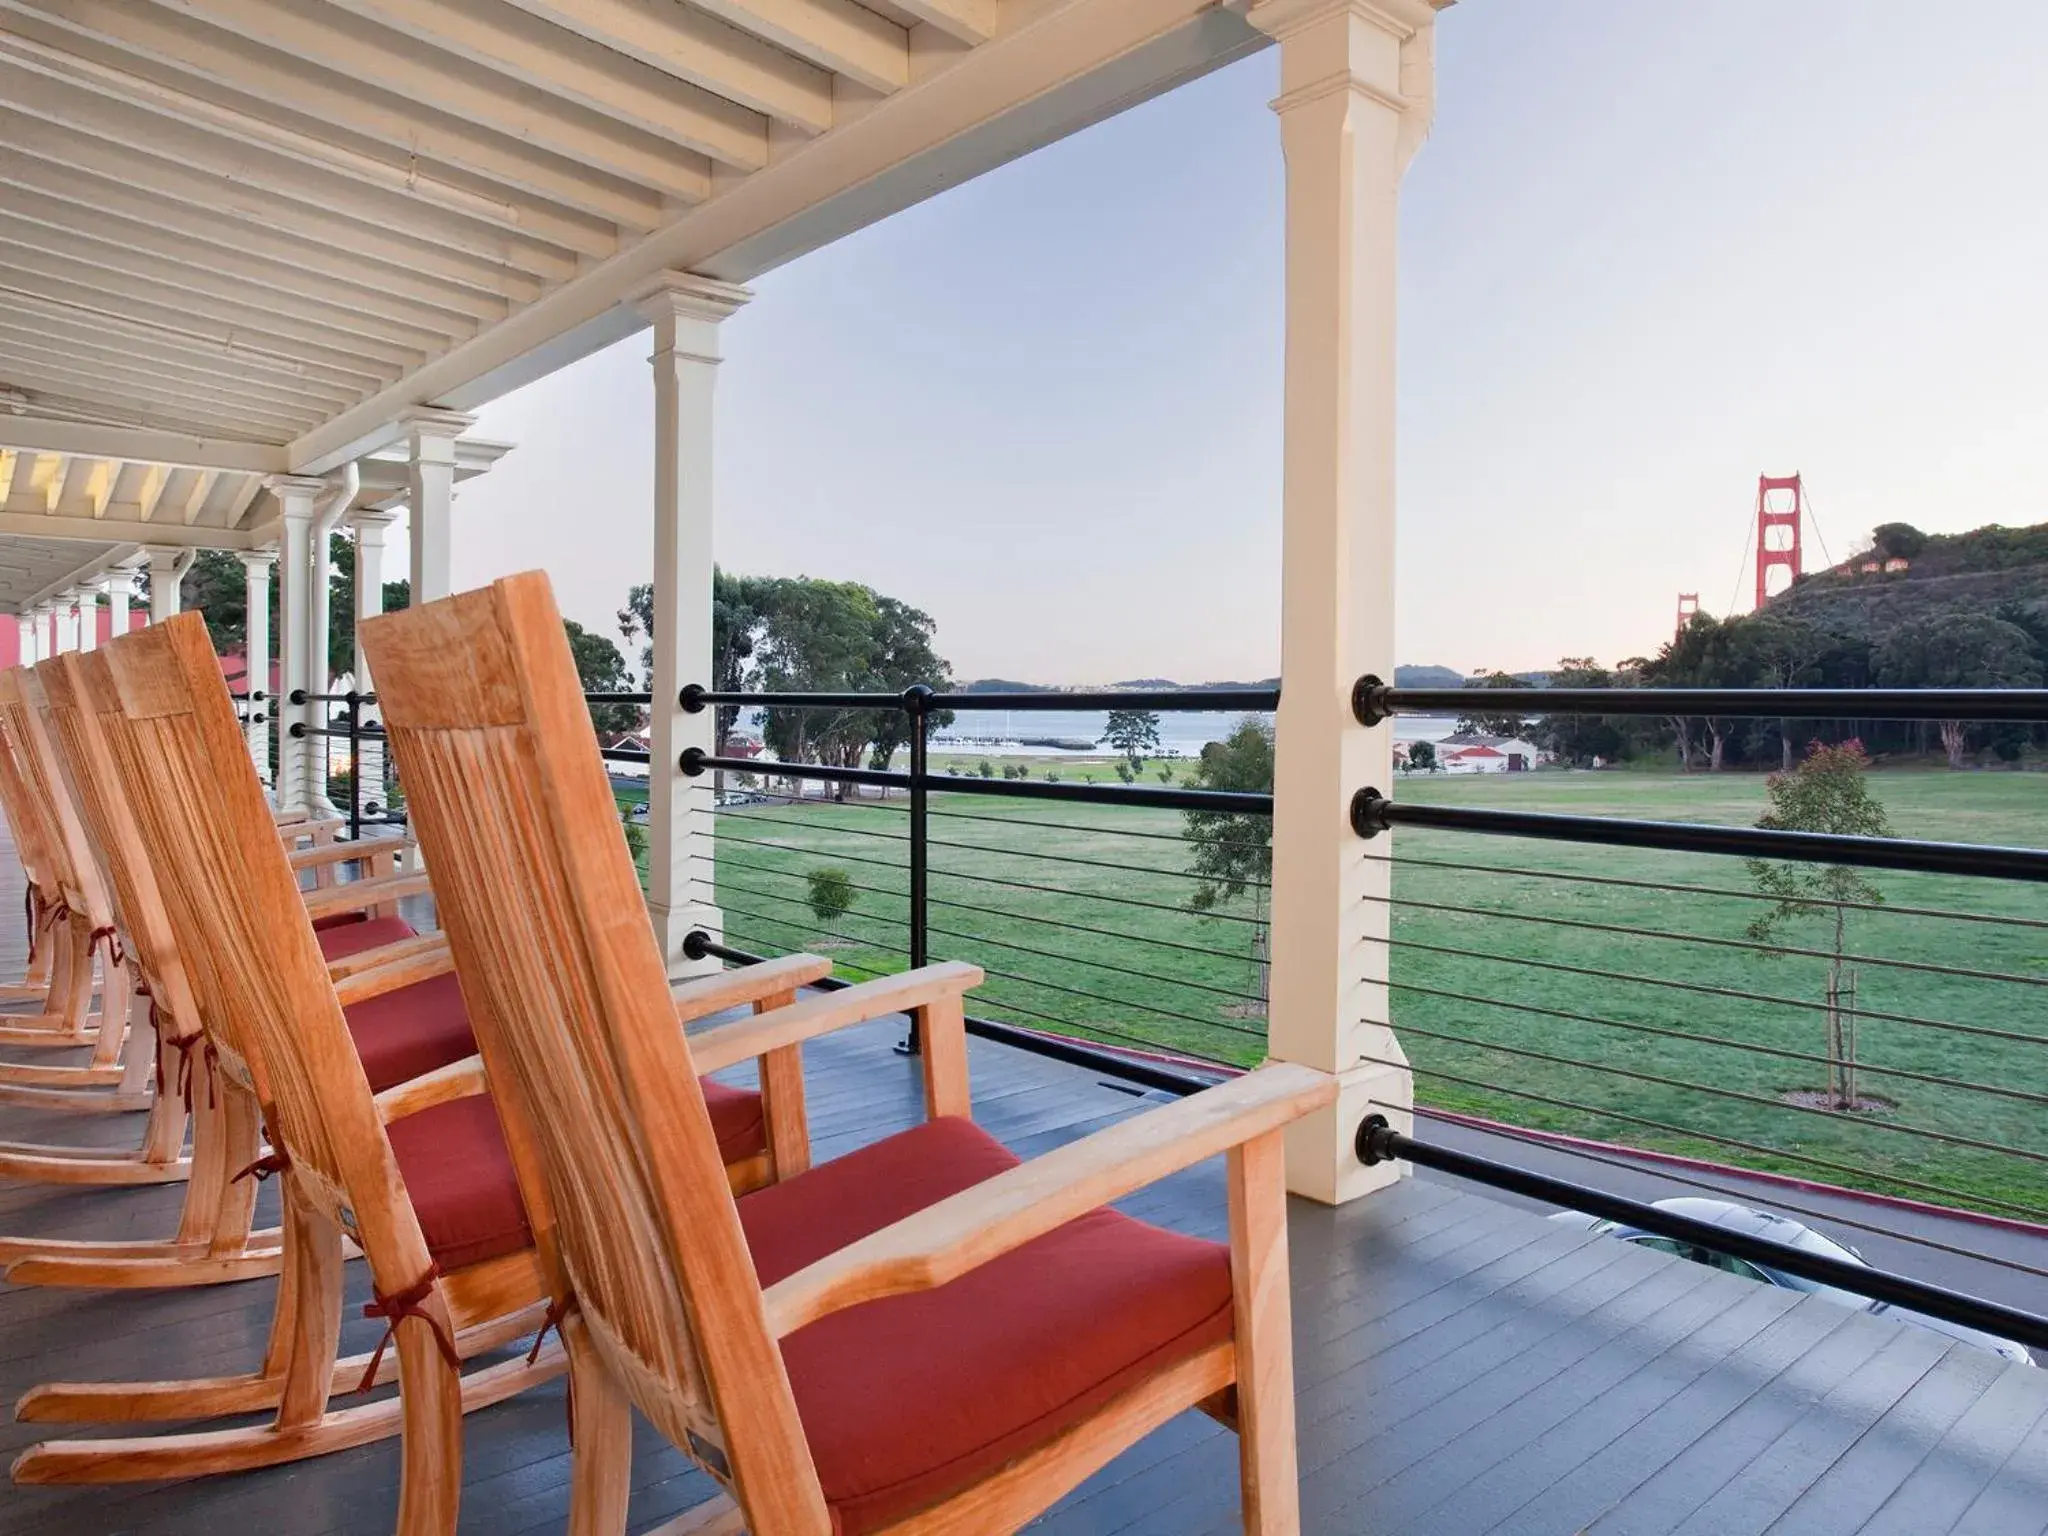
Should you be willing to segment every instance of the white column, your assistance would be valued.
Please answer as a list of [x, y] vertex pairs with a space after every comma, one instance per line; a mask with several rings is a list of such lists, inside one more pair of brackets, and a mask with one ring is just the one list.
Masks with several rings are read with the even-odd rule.
[[129, 603], [134, 583], [134, 571], [130, 566], [116, 567], [106, 578], [105, 589], [108, 597], [110, 618], [110, 636], [117, 639], [128, 632]]
[[672, 273], [640, 301], [640, 312], [654, 324], [655, 446], [653, 653], [649, 830], [649, 908], [673, 976], [704, 967], [685, 958], [682, 941], [695, 928], [722, 935], [722, 916], [714, 905], [712, 776], [681, 774], [677, 760], [687, 748], [713, 749], [713, 712], [685, 713], [677, 704], [679, 689], [690, 683], [710, 685], [714, 506], [712, 464], [714, 383], [720, 356], [719, 325], [751, 297], [745, 289], [690, 274]]
[[94, 651], [98, 645], [97, 622], [99, 588], [96, 582], [76, 588], [72, 595], [78, 610], [77, 648], [82, 652]]
[[44, 659], [40, 644], [40, 625], [39, 616], [33, 609], [16, 615], [19, 634], [19, 661], [21, 665], [32, 665]]
[[1353, 684], [1366, 672], [1392, 680], [1394, 660], [1396, 240], [1399, 184], [1430, 119], [1434, 12], [1426, 0], [1260, 0], [1249, 18], [1281, 43], [1280, 116], [1286, 168], [1286, 339], [1283, 515], [1282, 696], [1278, 717], [1271, 920], [1270, 1054], [1335, 1075], [1341, 1086], [1335, 1109], [1289, 1128], [1289, 1188], [1332, 1204], [1364, 1194], [1396, 1177], [1396, 1168], [1360, 1166], [1352, 1147], [1359, 1122], [1377, 1111], [1405, 1132], [1411, 1124], [1412, 1082], [1389, 1013], [1390, 834], [1361, 840], [1348, 824], [1351, 797], [1364, 786], [1392, 793], [1391, 730], [1359, 725], [1350, 707]]
[[404, 419], [409, 463], [409, 525], [412, 603], [419, 604], [451, 593], [452, 516], [457, 439], [474, 424], [475, 417], [458, 412], [423, 408], [408, 412]]
[[307, 705], [292, 703], [292, 694], [312, 688], [307, 618], [311, 544], [316, 500], [327, 487], [320, 479], [286, 476], [267, 479], [266, 485], [278, 499], [281, 514], [279, 634], [282, 666], [277, 707], [273, 715], [278, 733], [278, 769], [275, 790], [280, 809], [307, 809], [307, 738], [293, 733], [293, 725], [304, 726], [310, 717]]
[[58, 655], [78, 649], [74, 594], [67, 591], [54, 600], [51, 605], [53, 624], [53, 653]]
[[270, 781], [270, 720], [277, 707], [270, 688], [270, 581], [278, 557], [275, 550], [241, 552], [238, 556], [245, 569], [245, 652], [247, 672], [246, 688], [250, 696], [246, 729], [249, 750], [260, 777]]
[[146, 553], [150, 584], [150, 615], [152, 623], [162, 622], [177, 615], [181, 607], [180, 582], [196, 556], [195, 550], [157, 546], [147, 548]]
[[[384, 557], [388, 532], [397, 514], [365, 508], [352, 516], [356, 539], [355, 568], [355, 642], [353, 664], [356, 690], [366, 694], [375, 691], [363, 642], [363, 625], [383, 612]], [[367, 815], [372, 805], [382, 808], [384, 795], [384, 750], [381, 741], [363, 740], [356, 765], [361, 801]], [[375, 704], [363, 705], [363, 722], [367, 725], [379, 719]]]
[[[315, 693], [331, 693], [331, 536], [355, 496], [359, 483], [358, 469], [352, 462], [324, 484], [308, 534], [307, 604], [305, 610], [308, 689]], [[326, 737], [308, 737], [305, 760], [307, 804], [319, 815], [333, 814], [334, 808], [326, 793], [332, 742]], [[332, 706], [323, 702], [309, 702], [304, 715], [308, 726], [326, 727], [331, 717]]]

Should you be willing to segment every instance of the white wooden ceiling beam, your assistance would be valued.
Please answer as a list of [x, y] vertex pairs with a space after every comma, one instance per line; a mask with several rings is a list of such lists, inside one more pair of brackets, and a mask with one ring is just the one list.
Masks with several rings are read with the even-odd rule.
[[321, 420], [320, 412], [257, 404], [208, 391], [116, 374], [72, 361], [35, 357], [12, 349], [0, 349], [0, 378], [31, 391], [46, 388], [114, 405], [133, 400], [173, 417], [237, 425], [288, 436]]
[[53, 489], [48, 510], [54, 513], [67, 511], [70, 503], [88, 497], [90, 484], [95, 471], [101, 467], [102, 461], [82, 456], [69, 456], [64, 459]]
[[16, 295], [53, 302], [87, 317], [101, 315], [149, 326], [167, 338], [183, 336], [228, 352], [290, 362], [315, 362], [368, 384], [388, 383], [402, 371], [361, 357], [360, 350], [342, 350], [259, 330], [237, 319], [209, 319], [186, 305], [168, 305], [67, 281], [0, 262], [0, 305], [16, 304]]
[[331, 0], [367, 20], [633, 128], [743, 172], [757, 169], [768, 161], [766, 123], [761, 114], [697, 88], [574, 33], [536, 20], [501, 0]]
[[[168, 161], [217, 180], [221, 207], [248, 213], [283, 200], [342, 215], [367, 228], [381, 228], [553, 281], [575, 271], [574, 257], [562, 247], [498, 228], [475, 211], [464, 212], [363, 183], [239, 141], [225, 133], [193, 127], [157, 111], [135, 106], [35, 71], [10, 58], [0, 60], [0, 96], [12, 113]], [[135, 166], [129, 180], [142, 180], [151, 174], [147, 163]], [[35, 150], [34, 142], [15, 140], [19, 147]]]
[[209, 370], [187, 365], [183, 358], [168, 360], [159, 355], [146, 355], [103, 336], [94, 340], [48, 334], [49, 328], [39, 328], [41, 316], [0, 313], [0, 349], [69, 359], [107, 371], [176, 384], [183, 387], [247, 393], [262, 400], [295, 404], [321, 415], [329, 413], [356, 398], [352, 392], [310, 387], [274, 374], [255, 376], [246, 367]]
[[402, 347], [338, 329], [272, 315], [266, 316], [148, 279], [101, 271], [87, 272], [68, 262], [18, 248], [0, 250], [0, 285], [88, 309], [110, 309], [172, 327], [230, 338], [251, 350], [280, 356], [318, 358], [388, 381], [422, 360], [423, 349]]
[[216, 476], [212, 489], [196, 521], [203, 526], [219, 528], [236, 528], [263, 488], [262, 477], [219, 472]]
[[278, 290], [203, 267], [167, 262], [150, 253], [115, 242], [100, 241], [48, 225], [14, 219], [0, 203], [0, 262], [30, 265], [39, 270], [89, 269], [141, 282], [154, 297], [184, 293], [253, 312], [256, 325], [267, 327], [274, 318], [317, 328], [319, 332], [380, 342], [405, 354], [426, 355], [475, 330], [458, 322], [430, 328], [382, 315], [364, 313]]
[[10, 222], [62, 232], [64, 239], [131, 253], [164, 273], [194, 271], [220, 275], [254, 290], [323, 302], [345, 312], [406, 324], [442, 338], [475, 334], [476, 318], [458, 310], [425, 304], [411, 298], [328, 277], [228, 246], [198, 242], [140, 221], [98, 210], [88, 214], [77, 205], [18, 188], [0, 198], [0, 208]]
[[33, 494], [34, 479], [41, 456], [33, 451], [16, 451], [11, 455], [4, 487], [0, 485], [0, 510], [17, 510], [39, 514], [47, 514], [48, 506]]
[[[25, 19], [16, 15], [11, 32], [0, 33], [0, 60], [24, 73], [38, 75], [85, 106], [98, 100], [118, 105], [117, 114], [95, 113], [90, 120], [64, 117], [36, 100], [22, 102], [27, 111], [132, 144], [138, 125], [150, 138], [137, 146], [176, 157], [199, 170], [219, 170], [225, 151], [250, 181], [268, 191], [326, 201], [334, 179], [371, 189], [373, 196], [391, 200], [383, 218], [406, 217], [413, 232], [459, 244], [455, 230], [461, 221], [476, 221], [517, 238], [547, 242], [582, 255], [602, 257], [616, 247], [617, 230], [611, 223], [546, 203], [457, 171], [438, 178], [422, 171], [415, 156], [372, 147], [368, 154], [341, 142], [343, 136], [318, 125], [309, 133], [278, 123], [259, 102], [255, 111], [215, 102], [178, 84], [160, 84], [122, 63], [107, 64], [78, 54], [78, 42], [60, 32], [54, 44], [20, 36]], [[171, 124], [169, 135], [153, 127], [152, 120]], [[305, 191], [296, 190], [303, 179], [313, 182]]]
[[870, 90], [886, 94], [904, 88], [910, 81], [908, 40], [903, 28], [848, 0], [688, 0], [692, 7], [741, 29], [819, 67], [845, 77]]
[[976, 46], [993, 38], [1000, 29], [999, 0], [889, 0], [895, 7], [920, 22], [928, 24], [957, 41]]
[[834, 104], [831, 72], [674, 0], [511, 0], [514, 4], [543, 23], [548, 23], [809, 134], [822, 133], [832, 127]]
[[246, 532], [233, 529], [191, 527], [170, 523], [160, 525], [118, 515], [97, 519], [53, 516], [46, 514], [0, 513], [0, 536], [70, 540], [99, 544], [144, 543], [194, 548], [243, 549], [256, 547], [256, 541]]
[[186, 526], [193, 526], [213, 487], [219, 472], [199, 470], [185, 470], [179, 472], [190, 477], [190, 484], [184, 489], [174, 510], [179, 521]]
[[123, 393], [117, 396], [73, 385], [44, 386], [22, 378], [16, 385], [25, 390], [38, 417], [55, 423], [106, 426], [179, 436], [271, 443], [288, 441], [291, 433], [272, 429], [187, 398], [172, 407]]
[[23, 455], [47, 452], [91, 457], [127, 463], [166, 463], [262, 476], [286, 472], [287, 458], [283, 448], [266, 443], [219, 439], [116, 427], [106, 427], [47, 420], [31, 416], [0, 414], [0, 447]]
[[[309, 280], [337, 281], [351, 288], [385, 292], [488, 322], [503, 318], [508, 307], [498, 288], [463, 283], [338, 246], [328, 239], [310, 238], [223, 214], [189, 202], [159, 196], [80, 168], [0, 148], [0, 187], [31, 193], [48, 200], [51, 208], [73, 210], [56, 216], [89, 226], [100, 216], [117, 215], [134, 224], [148, 224], [190, 245], [199, 260], [212, 260], [216, 252], [242, 252], [306, 272]], [[530, 279], [518, 278], [511, 297], [529, 297], [539, 289]]]
[[269, 227], [349, 253], [438, 276], [516, 301], [531, 300], [544, 290], [540, 279], [499, 261], [417, 240], [323, 206], [260, 196], [228, 176], [208, 174], [89, 135], [13, 113], [0, 104], [0, 157], [8, 151], [137, 187], [205, 213]]
[[117, 387], [125, 383], [144, 388], [152, 386], [174, 392], [174, 398], [191, 398], [244, 408], [263, 414], [319, 419], [335, 409], [330, 402], [285, 395], [260, 383], [175, 374], [162, 366], [112, 355], [105, 349], [94, 352], [16, 331], [0, 315], [0, 357], [16, 360], [25, 367], [57, 368]]
[[170, 332], [127, 318], [50, 302], [26, 293], [9, 294], [5, 324], [11, 331], [129, 357], [149, 367], [177, 371], [166, 376], [197, 375], [199, 383], [211, 378], [242, 379], [290, 396], [357, 398], [375, 382], [358, 371], [252, 351], [231, 339], [197, 335], [187, 327]]
[[0, 0], [14, 14], [13, 29], [48, 42], [67, 35], [83, 56], [121, 65], [155, 83], [172, 86], [216, 106], [252, 114], [266, 108], [282, 128], [303, 135], [328, 134], [339, 147], [374, 156], [379, 146], [398, 163], [417, 156], [431, 176], [448, 167], [641, 233], [662, 219], [659, 195], [513, 138], [476, 127], [458, 118], [297, 60], [244, 38], [126, 0]]
[[710, 162], [700, 155], [677, 153], [672, 145], [575, 104], [555, 99], [462, 60], [391, 47], [390, 33], [351, 16], [326, 0], [159, 0], [167, 9], [227, 29], [255, 42], [375, 88], [419, 102], [684, 202], [702, 201], [711, 193]]

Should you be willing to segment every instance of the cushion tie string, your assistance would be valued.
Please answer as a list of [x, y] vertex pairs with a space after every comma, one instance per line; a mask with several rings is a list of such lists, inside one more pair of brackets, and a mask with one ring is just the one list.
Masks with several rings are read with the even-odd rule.
[[571, 1293], [550, 1301], [540, 1329], [526, 1358], [525, 1364], [530, 1367], [535, 1364], [550, 1332], [558, 1330], [565, 1318], [577, 1308], [575, 1295]]
[[252, 1178], [260, 1183], [274, 1175], [286, 1171], [291, 1165], [290, 1157], [284, 1149], [277, 1149], [256, 1160], [235, 1174], [230, 1182], [239, 1182], [246, 1178]]
[[384, 1318], [388, 1324], [373, 1354], [357, 1392], [367, 1392], [373, 1385], [387, 1346], [393, 1341], [398, 1323], [410, 1316], [428, 1322], [442, 1356], [452, 1371], [460, 1373], [462, 1360], [441, 1320], [425, 1310], [424, 1303], [432, 1297], [441, 1273], [437, 1264], [430, 1263], [422, 1278], [403, 1291], [393, 1295], [375, 1291], [375, 1299], [363, 1308], [365, 1318]]
[[110, 970], [125, 963], [126, 955], [115, 926], [108, 925], [92, 929], [89, 940], [89, 950], [105, 942], [107, 953], [107, 963]]
[[[208, 1108], [215, 1107], [218, 1051], [211, 1038], [202, 1033], [172, 1039], [169, 1043], [179, 1054], [177, 1089], [190, 1113], [196, 1108], [193, 1080], [193, 1055], [196, 1050], [201, 1054], [207, 1090]], [[157, 1022], [157, 1005], [152, 997], [151, 1006], [152, 1026]]]
[[42, 898], [40, 888], [31, 880], [27, 885], [24, 895], [24, 911], [29, 951], [29, 962], [33, 965], [37, 954], [39, 936], [42, 926], [41, 914]]

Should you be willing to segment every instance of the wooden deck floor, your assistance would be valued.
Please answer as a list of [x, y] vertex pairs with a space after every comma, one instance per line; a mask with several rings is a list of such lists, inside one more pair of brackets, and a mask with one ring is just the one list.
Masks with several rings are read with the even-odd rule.
[[[2048, 1376], [1944, 1340], [1551, 1224], [1461, 1187], [1418, 1179], [1340, 1212], [1298, 1203], [1291, 1214], [1305, 1528], [1316, 1533], [1457, 1536], [1483, 1532], [1732, 1533], [2035, 1536], [2048, 1528]], [[177, 1486], [0, 1490], [0, 1536], [381, 1533], [390, 1531], [398, 1458], [389, 1443], [268, 1472]], [[273, 1281], [182, 1293], [101, 1295], [16, 1289], [0, 1293], [0, 1393], [9, 1401], [37, 1381], [214, 1374], [249, 1367], [259, 1352]], [[1062, 1536], [1189, 1536], [1235, 1529], [1234, 1443], [1205, 1419], [1179, 1420], [1092, 1479], [1034, 1529]], [[557, 1384], [469, 1418], [462, 1530], [496, 1536], [564, 1528], [569, 1464], [561, 1386]], [[972, 1054], [978, 1120], [1023, 1154], [1043, 1150], [1144, 1107], [1141, 1099], [1082, 1070], [977, 1041]], [[899, 1030], [873, 1025], [816, 1048], [810, 1063], [813, 1123], [823, 1158], [909, 1122], [920, 1112], [915, 1066], [889, 1049]], [[0, 1187], [0, 1231], [61, 1236], [150, 1235], [165, 1228], [177, 1190], [79, 1194]], [[648, 1432], [636, 1450], [635, 1531], [707, 1497], [708, 1481]], [[1197, 1168], [1131, 1202], [1138, 1215], [1217, 1236], [1226, 1225], [1220, 1167]], [[0, 1137], [100, 1139], [121, 1128], [0, 1109]], [[345, 1344], [367, 1349], [376, 1330], [350, 1307]], [[39, 1438], [30, 1425], [0, 1427], [5, 1455]], [[0, 871], [0, 912], [20, 897], [10, 860]], [[0, 966], [20, 946], [0, 935]]]

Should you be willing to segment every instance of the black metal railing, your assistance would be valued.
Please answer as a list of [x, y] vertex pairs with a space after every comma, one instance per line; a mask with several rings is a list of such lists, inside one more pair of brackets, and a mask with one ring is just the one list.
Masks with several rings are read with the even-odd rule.
[[[1522, 1162], [1532, 1152], [1576, 1166], [1759, 1204], [1913, 1246], [1921, 1266], [2020, 1298], [2042, 1295], [2048, 1265], [2048, 1208], [2048, 973], [2041, 970], [2048, 854], [2037, 848], [1450, 803], [1436, 784], [1395, 798], [1367, 786], [1355, 794], [1350, 820], [1361, 838], [1403, 828], [1390, 892], [1367, 897], [1389, 906], [1388, 1023], [1403, 1043], [1419, 1102], [1465, 1111], [1514, 1161], [1473, 1155], [1435, 1127], [1400, 1136], [1381, 1123], [1360, 1128], [1360, 1157], [1404, 1159], [2033, 1345], [2048, 1345], [2038, 1304], [2012, 1306], [1951, 1285], [1734, 1234], [1577, 1179], [1549, 1178]], [[1483, 707], [1508, 713], [1942, 720], [2048, 718], [2048, 690], [1486, 690]], [[1376, 725], [1394, 713], [1475, 707], [1470, 691], [1396, 689], [1366, 677], [1353, 695], [1359, 720]], [[1749, 882], [1681, 872], [1690, 856], [1735, 860]], [[1843, 1187], [1905, 1199], [1909, 1209], [1855, 1208], [1836, 1196]], [[2008, 1224], [2018, 1236], [2002, 1244], [1973, 1238], [1971, 1211]], [[1913, 879], [1914, 900], [1894, 902], [1868, 882], [1882, 872]], [[1785, 919], [1816, 918], [1817, 934], [1789, 937]], [[1900, 924], [1880, 943], [1869, 929]]]
[[[1020, 1030], [1105, 1044], [1127, 1053], [1157, 1053], [1202, 1068], [1243, 1066], [1264, 1052], [1264, 847], [1271, 795], [1152, 784], [1091, 782], [1111, 775], [1110, 761], [1023, 764], [945, 769], [934, 765], [932, 723], [942, 710], [1014, 712], [1157, 706], [1153, 713], [1273, 708], [1273, 689], [1095, 694], [947, 694], [917, 687], [900, 694], [682, 692], [683, 708], [903, 712], [907, 770], [778, 762], [689, 750], [678, 764], [686, 775], [717, 774], [738, 792], [723, 794], [715, 858], [718, 899], [730, 932], [752, 951], [827, 947], [845, 970], [871, 975], [947, 957], [975, 959], [989, 976], [982, 1005]], [[1237, 884], [1251, 902], [1189, 903], [1200, 880], [1185, 867], [1190, 812], [1260, 823], [1255, 871]], [[1169, 760], [1161, 772], [1174, 777], [1192, 765]], [[807, 786], [829, 786], [829, 797], [804, 793]]]

